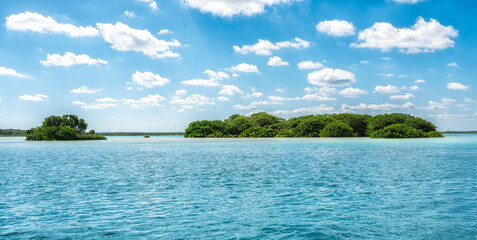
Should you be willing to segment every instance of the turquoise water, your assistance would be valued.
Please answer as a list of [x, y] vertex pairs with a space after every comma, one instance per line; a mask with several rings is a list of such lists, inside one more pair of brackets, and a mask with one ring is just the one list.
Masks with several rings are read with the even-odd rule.
[[450, 135], [442, 139], [383, 140], [363, 139], [191, 139], [153, 136], [149, 139], [130, 137], [109, 137], [108, 141], [59, 142], [26, 142], [21, 138], [0, 138], [0, 239], [101, 239], [105, 238], [124, 239], [343, 239], [477, 239], [477, 135]]

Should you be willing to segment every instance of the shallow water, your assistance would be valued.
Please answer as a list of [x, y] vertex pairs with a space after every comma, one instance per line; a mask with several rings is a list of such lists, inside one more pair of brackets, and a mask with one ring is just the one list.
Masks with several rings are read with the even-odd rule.
[[152, 137], [148, 139], [133, 137], [109, 137], [108, 141], [59, 142], [25, 142], [23, 138], [0, 138], [0, 238], [13, 239], [36, 238], [60, 239], [109, 238], [138, 239], [182, 239], [186, 238], [227, 239], [231, 238], [254, 239], [477, 239], [477, 135], [451, 135], [440, 139], [376, 140], [372, 139], [187, 139], [175, 137]]

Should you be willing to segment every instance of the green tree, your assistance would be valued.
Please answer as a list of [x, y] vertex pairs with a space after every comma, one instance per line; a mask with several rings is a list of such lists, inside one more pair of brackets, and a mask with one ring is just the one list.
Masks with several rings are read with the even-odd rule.
[[424, 138], [429, 136], [422, 130], [418, 130], [408, 125], [399, 123], [400, 124], [394, 124], [378, 130], [372, 133], [371, 133], [370, 137], [373, 138]]
[[340, 121], [334, 121], [329, 123], [324, 127], [320, 133], [320, 137], [351, 137], [355, 136], [355, 135], [352, 128], [348, 125], [347, 124]]
[[353, 114], [349, 113], [342, 113], [340, 114], [335, 114], [331, 115], [331, 118], [337, 121], [340, 121], [346, 124], [352, 128], [356, 136], [362, 137], [364, 136], [368, 136], [367, 134], [367, 130], [368, 122], [371, 117], [370, 115]]
[[256, 113], [251, 115], [250, 119], [252, 123], [253, 123], [257, 126], [262, 127], [266, 127], [279, 122], [284, 121], [283, 119], [266, 113], [264, 112], [260, 112], [262, 113]]
[[302, 137], [319, 137], [320, 131], [332, 120], [325, 115], [319, 115], [317, 116], [309, 117], [302, 120], [300, 122], [293, 131], [295, 132], [295, 136]]

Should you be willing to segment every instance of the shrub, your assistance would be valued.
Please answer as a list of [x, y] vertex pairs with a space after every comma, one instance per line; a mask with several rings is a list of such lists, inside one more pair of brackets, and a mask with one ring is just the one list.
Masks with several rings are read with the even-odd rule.
[[373, 132], [370, 136], [372, 138], [421, 138], [428, 137], [426, 133], [424, 133], [421, 129], [420, 131], [410, 126], [403, 124], [394, 124]]
[[307, 118], [303, 120], [298, 124], [294, 130], [295, 134], [295, 136], [302, 137], [318, 137], [320, 133], [320, 132], [326, 125], [331, 120], [326, 116], [322, 115], [320, 116], [315, 116]]
[[273, 137], [279, 133], [275, 130], [268, 129], [261, 127], [250, 127], [242, 132], [239, 136], [240, 137], [249, 137], [253, 138], [266, 137]]
[[350, 126], [345, 123], [339, 121], [335, 121], [330, 123], [329, 123], [324, 127], [320, 133], [320, 137], [351, 137], [355, 136], [353, 130]]
[[427, 133], [427, 136], [431, 138], [438, 137], [444, 137], [442, 134], [442, 133], [435, 131], [431, 131]]

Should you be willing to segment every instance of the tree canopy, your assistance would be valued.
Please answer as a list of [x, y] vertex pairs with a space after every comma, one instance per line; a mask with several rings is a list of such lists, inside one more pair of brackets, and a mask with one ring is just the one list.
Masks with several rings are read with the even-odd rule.
[[291, 118], [287, 120], [263, 112], [253, 114], [249, 117], [236, 114], [232, 115], [224, 121], [218, 120], [208, 121], [210, 120], [195, 121], [190, 123], [184, 134], [185, 137], [359, 137], [386, 138], [403, 138], [442, 137], [442, 134], [436, 131], [436, 127], [433, 123], [413, 115], [400, 113], [384, 114], [374, 116], [362, 114], [343, 113], [335, 114], [309, 115]]
[[79, 118], [75, 115], [71, 115], [55, 116], [53, 115], [45, 118], [41, 126], [36, 127], [26, 131], [27, 136], [26, 140], [46, 141], [63, 140], [102, 140], [106, 139], [104, 136], [96, 134], [94, 130], [90, 130], [87, 134], [86, 131], [88, 124], [81, 118]]

